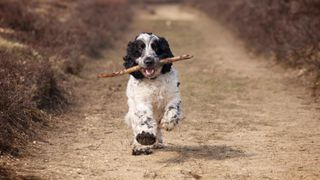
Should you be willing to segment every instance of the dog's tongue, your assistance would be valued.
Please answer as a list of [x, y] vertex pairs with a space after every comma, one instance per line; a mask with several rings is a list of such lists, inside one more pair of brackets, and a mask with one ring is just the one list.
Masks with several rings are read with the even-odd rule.
[[152, 68], [149, 68], [145, 69], [146, 76], [147, 75], [149, 76], [154, 75], [152, 74], [156, 71]]

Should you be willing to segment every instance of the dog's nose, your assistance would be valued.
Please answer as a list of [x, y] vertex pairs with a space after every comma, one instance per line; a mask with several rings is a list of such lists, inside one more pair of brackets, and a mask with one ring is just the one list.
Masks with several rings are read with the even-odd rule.
[[150, 66], [154, 64], [155, 62], [153, 58], [149, 57], [147, 57], [144, 61], [144, 63], [148, 66]]

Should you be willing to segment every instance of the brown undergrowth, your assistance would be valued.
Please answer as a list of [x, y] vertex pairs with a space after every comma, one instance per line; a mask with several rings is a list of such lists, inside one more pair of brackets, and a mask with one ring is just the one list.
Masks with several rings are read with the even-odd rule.
[[131, 11], [127, 1], [105, 0], [87, 1], [83, 0], [71, 1], [64, 0], [54, 1], [22, 0], [5, 0], [0, 2], [0, 122], [0, 151], [1, 155], [9, 154], [15, 156], [24, 155], [24, 148], [27, 143], [39, 136], [39, 132], [48, 126], [51, 114], [63, 111], [70, 102], [71, 95], [70, 90], [70, 76], [78, 74], [85, 62], [89, 63], [88, 59], [93, 59], [100, 56], [100, 49], [111, 47], [113, 43], [120, 35], [131, 19]]
[[272, 55], [277, 61], [295, 68], [299, 69], [306, 74], [311, 74], [315, 77], [314, 86], [314, 95], [319, 96], [320, 78], [320, 22], [319, 18], [320, 14], [320, 2], [317, 0], [270, 0], [266, 1], [244, 0], [228, 0], [230, 1], [216, 0], [214, 1], [208, 0], [187, 1], [205, 12], [210, 16], [220, 19], [224, 23], [230, 26], [246, 43], [248, 48], [259, 54], [263, 54]]

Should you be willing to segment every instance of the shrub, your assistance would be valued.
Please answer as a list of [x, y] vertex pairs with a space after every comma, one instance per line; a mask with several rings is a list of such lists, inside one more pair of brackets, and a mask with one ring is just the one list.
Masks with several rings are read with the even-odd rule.
[[58, 106], [62, 106], [65, 101], [64, 97], [55, 82], [52, 71], [48, 67], [48, 62], [40, 57], [36, 57], [28, 50], [24, 50], [22, 54], [10, 52], [1, 49], [0, 72], [0, 118], [1, 122], [0, 127], [2, 129], [0, 133], [0, 149], [1, 153], [9, 153], [13, 155], [20, 155], [19, 147], [23, 146], [27, 140], [34, 138], [37, 131], [46, 125], [47, 115], [43, 110], [50, 110]]
[[230, 1], [217, 0], [213, 1], [209, 0], [199, 0], [191, 2], [211, 16], [219, 19], [233, 28], [247, 44], [248, 48], [258, 53], [269, 54], [273, 55], [277, 60], [293, 67], [302, 68], [306, 68], [316, 72], [320, 72], [320, 23], [319, 19], [320, 13], [320, 1], [316, 0], [267, 0], [263, 1], [247, 0], [228, 0]]
[[[59, 64], [65, 64], [60, 67], [67, 73], [77, 74], [83, 65], [85, 57], [98, 57], [101, 48], [110, 47], [113, 43], [120, 35], [121, 30], [126, 28], [130, 18], [131, 12], [127, 1], [105, 0], [97, 0], [89, 1], [83, 0], [71, 1], [67, 0], [49, 1], [23, 0], [2, 0], [0, 3], [0, 27], [6, 29], [13, 30], [13, 33], [6, 33], [0, 30], [0, 36], [5, 39], [0, 39], [0, 126], [1, 130], [0, 135], [0, 148], [1, 154], [6, 153], [13, 155], [20, 155], [25, 144], [38, 136], [40, 131], [48, 126], [48, 113], [59, 112], [68, 104], [68, 99], [61, 82], [69, 79], [68, 78], [60, 79], [57, 72], [53, 70]], [[3, 40], [13, 43], [17, 43], [22, 44], [22, 47], [6, 46], [1, 46]], [[68, 77], [67, 74], [62, 77]]]

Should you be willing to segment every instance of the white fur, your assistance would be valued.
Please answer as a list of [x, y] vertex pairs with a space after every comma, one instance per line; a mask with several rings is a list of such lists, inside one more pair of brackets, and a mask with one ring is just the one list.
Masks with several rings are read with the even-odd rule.
[[[135, 137], [143, 131], [154, 134], [157, 138], [156, 145], [162, 144], [162, 137], [161, 128], [168, 130], [172, 130], [177, 123], [182, 119], [181, 104], [181, 100], [180, 96], [178, 75], [176, 70], [173, 67], [170, 72], [164, 74], [160, 74], [157, 78], [153, 79], [135, 79], [131, 74], [128, 82], [126, 94], [127, 93], [129, 110], [125, 118], [128, 125], [132, 127], [134, 136]], [[143, 146], [138, 144], [134, 138], [134, 146]], [[178, 106], [178, 108], [173, 108]]]

